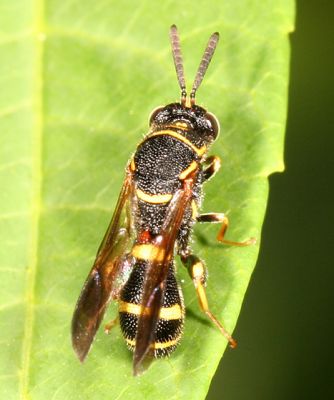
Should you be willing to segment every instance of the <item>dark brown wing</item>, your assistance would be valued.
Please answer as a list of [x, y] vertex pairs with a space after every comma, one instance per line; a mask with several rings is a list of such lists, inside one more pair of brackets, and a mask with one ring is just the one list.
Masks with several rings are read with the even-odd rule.
[[173, 197], [168, 208], [165, 222], [160, 235], [158, 235], [153, 243], [156, 247], [157, 251], [157, 256], [155, 260], [151, 262], [147, 268], [143, 289], [141, 314], [138, 321], [135, 352], [134, 353], [134, 375], [141, 374], [149, 365], [153, 357], [153, 344], [155, 340], [155, 333], [164, 294], [168, 269], [173, 256], [175, 243], [185, 212], [191, 200], [193, 184], [193, 179], [188, 179], [184, 181], [184, 187], [176, 192]]
[[98, 329], [109, 301], [117, 290], [115, 280], [118, 276], [121, 265], [120, 259], [131, 241], [132, 223], [131, 218], [132, 210], [133, 186], [131, 174], [128, 172], [118, 199], [118, 202], [109, 226], [103, 240], [98, 250], [94, 264], [87, 278], [75, 308], [72, 320], [72, 345], [80, 361], [83, 362], [91, 346], [93, 340]]

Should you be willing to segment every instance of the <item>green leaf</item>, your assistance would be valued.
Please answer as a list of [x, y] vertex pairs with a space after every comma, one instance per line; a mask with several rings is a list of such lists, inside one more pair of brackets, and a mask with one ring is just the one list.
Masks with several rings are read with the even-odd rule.
[[[124, 166], [147, 128], [148, 115], [154, 107], [178, 100], [179, 93], [170, 51], [168, 28], [174, 22], [180, 29], [187, 78], [191, 83], [210, 33], [219, 31], [222, 39], [196, 100], [217, 115], [221, 123], [221, 135], [210, 152], [223, 158], [222, 170], [206, 186], [205, 211], [227, 211], [231, 224], [227, 237], [238, 241], [253, 236], [260, 238], [268, 192], [268, 174], [283, 169], [283, 138], [286, 116], [289, 52], [288, 33], [293, 29], [293, 0], [181, 1], [172, 0], [159, 4], [153, 1], [34, 1], [15, 2], [0, 0], [0, 130], [1, 222], [0, 275], [0, 394], [7, 399], [149, 399], [203, 399], [227, 342], [200, 312], [193, 287], [183, 268], [179, 267], [187, 310], [187, 317], [182, 344], [169, 359], [156, 361], [143, 376], [133, 379], [131, 358], [117, 326], [108, 337], [101, 330], [85, 363], [81, 366], [72, 351], [70, 339], [70, 322], [75, 303], [108, 223], [124, 176]], [[258, 245], [245, 248], [231, 248], [215, 243], [218, 226], [196, 226], [194, 251], [205, 260], [210, 272], [207, 290], [212, 311], [222, 320], [229, 331], [233, 331], [259, 249]], [[110, 307], [110, 319], [116, 313], [115, 305]]]

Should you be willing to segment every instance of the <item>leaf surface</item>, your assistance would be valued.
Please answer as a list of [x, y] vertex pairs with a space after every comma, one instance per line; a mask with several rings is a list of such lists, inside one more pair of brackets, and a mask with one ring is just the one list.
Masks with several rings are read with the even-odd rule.
[[[117, 327], [106, 337], [101, 329], [85, 364], [81, 365], [75, 357], [70, 342], [70, 323], [75, 303], [111, 216], [124, 175], [124, 166], [138, 142], [146, 132], [148, 116], [155, 107], [178, 100], [179, 93], [170, 51], [168, 28], [174, 22], [180, 29], [186, 74], [190, 86], [210, 33], [220, 31], [221, 41], [197, 97], [197, 102], [217, 115], [221, 123], [221, 134], [210, 152], [223, 158], [222, 170], [205, 187], [204, 211], [227, 212], [231, 223], [227, 238], [239, 241], [254, 235], [259, 242], [268, 194], [268, 174], [283, 170], [283, 140], [286, 116], [289, 55], [288, 33], [293, 30], [293, 0], [197, 1], [140, 2], [103, 0], [84, 2], [77, 0], [35, 2], [0, 0], [0, 177], [3, 189], [0, 194], [0, 339], [2, 346], [0, 357], [0, 392], [5, 399], [149, 399], [203, 399], [227, 342], [199, 311], [193, 285], [180, 266], [178, 276], [182, 283], [187, 311], [187, 317], [182, 344], [169, 360], [156, 361], [142, 377], [132, 378], [132, 359]], [[194, 251], [205, 260], [209, 269], [208, 296], [212, 311], [222, 320], [229, 331], [233, 331], [247, 286], [256, 261], [259, 245], [246, 248], [228, 248], [214, 242], [218, 227], [199, 225], [194, 232]], [[116, 306], [110, 306], [110, 319], [116, 312]]]

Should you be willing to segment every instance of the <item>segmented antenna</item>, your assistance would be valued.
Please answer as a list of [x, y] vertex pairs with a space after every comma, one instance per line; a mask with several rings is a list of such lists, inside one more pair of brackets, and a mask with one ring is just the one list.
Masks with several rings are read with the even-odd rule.
[[183, 60], [181, 51], [180, 42], [178, 31], [176, 25], [172, 25], [170, 29], [170, 36], [172, 51], [174, 62], [177, 77], [181, 91], [181, 104], [185, 104], [187, 95], [186, 88], [184, 71], [183, 64]]
[[[176, 25], [172, 25], [170, 29], [170, 36], [172, 51], [176, 73], [179, 84], [181, 91], [181, 104], [184, 105], [189, 104], [189, 99], [187, 102], [187, 96], [183, 63], [182, 53], [181, 52], [180, 41], [178, 31]], [[215, 31], [211, 36], [208, 42], [194, 80], [194, 81], [190, 95], [190, 104], [192, 107], [195, 103], [195, 98], [196, 92], [200, 85], [204, 77], [210, 62], [217, 46], [219, 39], [219, 33]]]
[[198, 69], [196, 74], [190, 95], [190, 97], [191, 105], [195, 104], [195, 98], [196, 92], [200, 85], [203, 79], [208, 67], [216, 48], [217, 44], [219, 40], [219, 34], [220, 33], [216, 32], [211, 35], [211, 36], [209, 40]]

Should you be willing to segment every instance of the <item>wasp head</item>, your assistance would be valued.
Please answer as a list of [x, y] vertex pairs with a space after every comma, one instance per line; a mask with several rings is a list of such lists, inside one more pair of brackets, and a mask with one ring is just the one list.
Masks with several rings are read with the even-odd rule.
[[173, 103], [163, 107], [159, 107], [152, 112], [149, 123], [152, 132], [153, 131], [168, 129], [175, 129], [189, 140], [195, 145], [200, 147], [204, 145], [208, 146], [216, 139], [219, 133], [219, 123], [216, 117], [212, 113], [208, 112], [203, 108], [197, 105], [192, 105], [190, 108], [180, 103]]

